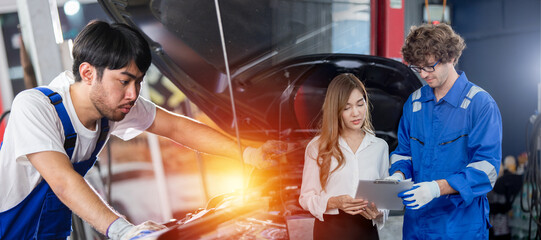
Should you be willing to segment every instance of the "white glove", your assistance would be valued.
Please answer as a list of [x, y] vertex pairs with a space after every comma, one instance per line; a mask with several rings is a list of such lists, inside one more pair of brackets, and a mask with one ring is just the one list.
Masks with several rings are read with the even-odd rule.
[[135, 226], [123, 218], [117, 218], [108, 228], [106, 234], [108, 238], [116, 240], [128, 240], [140, 236], [148, 234], [155, 231], [161, 230], [167, 228], [164, 226], [156, 223], [152, 221], [147, 221], [139, 225]]
[[253, 166], [260, 169], [270, 167], [276, 164], [275, 160], [269, 159], [265, 159], [264, 154], [261, 147], [258, 148], [248, 147], [244, 150], [243, 154], [243, 158], [244, 162]]
[[402, 198], [403, 202], [407, 209], [418, 209], [422, 207], [434, 199], [440, 196], [440, 190], [438, 184], [434, 181], [429, 182], [423, 182], [412, 185], [414, 186], [409, 190], [403, 191], [397, 195]]
[[243, 159], [245, 163], [252, 165], [258, 168], [266, 168], [277, 165], [279, 160], [281, 161], [285, 161], [284, 155], [288, 148], [288, 144], [282, 141], [272, 140], [267, 140], [264, 144], [257, 148], [247, 147], [243, 152]]
[[391, 180], [399, 182], [404, 180], [404, 176], [403, 174], [399, 172], [395, 172], [395, 173], [390, 176], [389, 176], [383, 179], [386, 180]]

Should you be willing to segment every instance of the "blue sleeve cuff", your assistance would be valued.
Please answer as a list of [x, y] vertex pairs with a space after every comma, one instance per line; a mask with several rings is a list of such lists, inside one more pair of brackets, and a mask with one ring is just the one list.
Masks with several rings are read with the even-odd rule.
[[474, 195], [469, 183], [466, 181], [464, 176], [460, 176], [464, 174], [462, 173], [457, 173], [459, 174], [454, 174], [445, 179], [447, 180], [447, 181], [452, 188], [459, 192], [461, 198], [451, 198], [451, 200], [455, 205], [457, 207], [464, 207], [469, 205], [473, 201]]
[[473, 199], [477, 197], [482, 196], [492, 190], [492, 186], [488, 176], [485, 172], [479, 170], [474, 168], [469, 167], [464, 170], [458, 173], [449, 176], [446, 179], [450, 186], [454, 189], [459, 193], [461, 198], [456, 198], [452, 201], [457, 207], [466, 206], [472, 203]]

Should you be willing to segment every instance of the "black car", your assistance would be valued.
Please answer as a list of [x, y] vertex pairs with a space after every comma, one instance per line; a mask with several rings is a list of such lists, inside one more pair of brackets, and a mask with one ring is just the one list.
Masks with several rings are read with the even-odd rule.
[[377, 136], [386, 140], [393, 151], [397, 144], [396, 133], [403, 105], [410, 93], [422, 86], [421, 81], [409, 68], [399, 61], [370, 55], [370, 1], [337, 2], [324, 0], [302, 1], [262, 0], [258, 1], [158, 0], [99, 0], [100, 4], [114, 21], [128, 24], [140, 30], [146, 37], [153, 52], [153, 64], [224, 131], [241, 139], [263, 142], [272, 139], [288, 142], [292, 146], [277, 166], [269, 169], [255, 171], [249, 177], [249, 188], [242, 193], [232, 193], [214, 197], [203, 209], [180, 220], [167, 223], [169, 229], [156, 234], [157, 239], [253, 239], [288, 239], [297, 225], [288, 224], [309, 214], [299, 206], [298, 200], [302, 176], [305, 144], [316, 135], [326, 88], [333, 77], [341, 73], [353, 73], [365, 83], [373, 109], [371, 113]]

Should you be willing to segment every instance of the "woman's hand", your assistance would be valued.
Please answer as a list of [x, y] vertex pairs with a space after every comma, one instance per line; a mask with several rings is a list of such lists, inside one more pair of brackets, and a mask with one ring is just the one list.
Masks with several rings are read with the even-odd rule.
[[362, 216], [369, 220], [373, 220], [378, 218], [382, 216], [384, 214], [377, 209], [376, 205], [372, 202], [368, 204], [367, 205], [360, 213]]
[[330, 209], [337, 208], [349, 214], [354, 215], [358, 214], [364, 211], [365, 211], [366, 208], [369, 202], [363, 199], [355, 199], [348, 195], [339, 195], [341, 196], [336, 196], [329, 198], [327, 205], [327, 209]]

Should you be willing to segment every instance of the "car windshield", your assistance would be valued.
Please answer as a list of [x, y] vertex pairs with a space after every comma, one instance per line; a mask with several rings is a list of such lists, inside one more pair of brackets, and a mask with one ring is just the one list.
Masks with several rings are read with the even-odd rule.
[[[163, 74], [167, 77], [222, 128], [231, 133], [234, 118], [230, 100], [233, 96], [239, 110], [236, 114], [243, 122], [238, 124], [242, 134], [252, 139], [261, 134], [250, 136], [252, 132], [264, 130], [274, 132], [288, 128], [303, 132], [305, 127], [296, 123], [292, 101], [303, 82], [311, 81], [302, 76], [311, 73], [312, 66], [333, 61], [332, 65], [345, 69], [360, 68], [365, 64], [357, 59], [333, 58], [332, 54], [369, 55], [371, 50], [371, 4], [369, 0], [332, 1], [328, 0], [298, 1], [251, 1], [249, 5], [244, 1], [209, 1], [139, 0], [120, 5], [105, 1], [109, 14], [124, 22], [137, 26], [148, 38], [154, 54], [154, 62]], [[313, 83], [323, 88], [316, 92], [325, 91], [322, 80], [313, 79]], [[333, 70], [320, 75], [324, 78], [338, 73]], [[299, 61], [295, 60], [306, 56], [318, 56]], [[280, 114], [291, 119], [277, 119]], [[283, 105], [275, 104], [281, 97]], [[229, 91], [229, 86], [233, 86], [233, 95]]]

